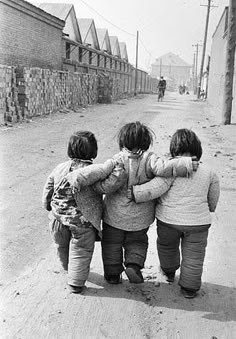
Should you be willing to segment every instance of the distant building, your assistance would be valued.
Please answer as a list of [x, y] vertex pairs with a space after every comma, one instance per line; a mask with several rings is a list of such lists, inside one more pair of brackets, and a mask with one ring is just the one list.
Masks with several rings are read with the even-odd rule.
[[61, 53], [62, 45], [62, 34], [65, 23], [64, 21], [25, 1], [21, 0], [5, 0], [0, 2], [0, 11], [1, 15], [0, 22], [0, 64], [10, 65], [17, 65], [33, 67], [37, 67], [55, 69], [61, 69], [62, 67]]
[[156, 59], [156, 60], [151, 66], [151, 77], [156, 78], [160, 78], [160, 76], [164, 76], [164, 77], [167, 81], [167, 85], [171, 86], [176, 87], [180, 84], [188, 84], [190, 79], [190, 73], [192, 66], [190, 65], [178, 56], [170, 52]]

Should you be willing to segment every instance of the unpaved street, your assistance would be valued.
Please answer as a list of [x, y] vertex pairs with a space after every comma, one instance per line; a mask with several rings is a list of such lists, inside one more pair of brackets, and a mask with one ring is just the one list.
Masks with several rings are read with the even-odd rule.
[[[155, 338], [166, 339], [236, 339], [236, 230], [235, 226], [236, 210], [236, 125], [222, 126], [215, 120], [206, 103], [195, 101], [193, 97], [167, 93], [165, 100], [158, 104], [156, 96], [141, 96], [109, 105], [97, 105], [75, 111], [65, 111], [45, 117], [40, 117], [17, 125], [0, 127], [0, 143], [1, 165], [0, 170], [1, 188], [0, 192], [1, 210], [1, 273], [0, 282], [1, 292], [0, 337], [4, 339], [35, 339], [40, 338], [57, 339], [96, 339], [105, 338], [128, 339]], [[154, 224], [149, 231], [149, 252], [144, 272], [145, 280], [144, 284], [130, 284], [124, 273], [122, 285], [113, 286], [104, 282], [99, 242], [97, 243], [86, 290], [80, 295], [70, 294], [66, 284], [66, 274], [61, 271], [48, 229], [47, 212], [41, 208], [41, 196], [44, 183], [51, 170], [59, 163], [65, 161], [68, 139], [73, 130], [86, 129], [93, 131], [97, 137], [99, 150], [96, 163], [102, 162], [117, 152], [116, 133], [124, 123], [136, 120], [140, 120], [152, 128], [157, 136], [152, 149], [161, 156], [168, 152], [170, 137], [176, 129], [184, 127], [191, 128], [196, 132], [202, 141], [203, 153], [202, 161], [209, 163], [217, 172], [221, 181], [221, 196], [217, 211], [213, 216], [204, 268], [202, 288], [197, 298], [190, 300], [184, 299], [180, 292], [177, 281], [169, 285], [159, 271], [159, 264], [156, 251], [156, 230]]]

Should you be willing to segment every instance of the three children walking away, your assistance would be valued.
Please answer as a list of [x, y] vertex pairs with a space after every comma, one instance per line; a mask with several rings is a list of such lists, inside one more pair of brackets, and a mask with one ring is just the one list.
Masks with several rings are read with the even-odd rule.
[[[48, 178], [43, 191], [43, 205], [50, 213], [50, 227], [62, 266], [68, 270], [68, 283], [73, 293], [81, 293], [88, 277], [96, 237], [101, 234], [101, 219], [102, 221], [102, 256], [105, 280], [112, 285], [122, 283], [122, 273], [124, 269], [130, 283], [140, 283], [144, 281], [141, 271], [146, 260], [148, 245], [147, 231], [155, 219], [156, 214], [158, 229], [158, 251], [161, 267], [169, 280], [173, 280], [180, 263], [179, 245], [182, 238], [182, 254], [181, 273], [179, 283], [187, 296], [192, 295], [200, 288], [202, 267], [205, 253], [206, 242], [210, 221], [209, 212], [215, 209], [219, 195], [219, 182], [216, 175], [201, 165], [197, 171], [193, 173], [197, 166], [193, 158], [200, 159], [202, 154], [201, 143], [192, 131], [178, 130], [172, 139], [170, 151], [172, 158], [160, 158], [148, 150], [153, 141], [153, 132], [145, 125], [137, 121], [127, 124], [121, 128], [118, 135], [119, 153], [103, 164], [93, 165], [92, 161], [97, 155], [97, 142], [93, 133], [86, 131], [78, 131], [71, 136], [68, 147], [68, 154], [70, 160], [57, 166]], [[132, 190], [134, 199], [130, 199]], [[161, 196], [157, 204], [155, 199]]]
[[[157, 247], [160, 265], [169, 282], [173, 282], [175, 277], [176, 270], [180, 267], [179, 285], [183, 294], [186, 298], [194, 298], [200, 287], [208, 235], [208, 231], [211, 225], [211, 219], [210, 212], [214, 212], [218, 202], [220, 190], [218, 176], [210, 169], [201, 163], [196, 171], [189, 178], [179, 177], [172, 179], [164, 179], [156, 177], [151, 181], [143, 185], [137, 186], [133, 186], [132, 190], [134, 199], [137, 203], [160, 197], [156, 205], [157, 241]], [[173, 157], [180, 156], [196, 156], [199, 161], [202, 154], [202, 148], [200, 140], [193, 131], [186, 129], [179, 129], [173, 136], [170, 143], [170, 152]], [[179, 249], [181, 244], [181, 258]]]
[[[101, 233], [102, 201], [102, 194], [109, 192], [121, 184], [125, 178], [125, 173], [121, 166], [114, 160], [109, 160], [101, 165], [92, 165], [93, 160], [97, 155], [97, 141], [93, 133], [86, 131], [80, 131], [73, 134], [70, 138], [68, 146], [68, 155], [70, 160], [58, 165], [49, 176], [43, 190], [43, 205], [49, 212], [49, 226], [56, 245], [59, 258], [63, 268], [68, 271], [68, 283], [72, 292], [77, 293], [81, 292], [88, 277], [90, 264], [94, 248], [95, 240]], [[66, 178], [66, 175], [70, 175], [76, 170], [76, 177], [79, 181], [76, 194], [73, 191]], [[103, 181], [98, 182], [98, 180], [106, 179]]]

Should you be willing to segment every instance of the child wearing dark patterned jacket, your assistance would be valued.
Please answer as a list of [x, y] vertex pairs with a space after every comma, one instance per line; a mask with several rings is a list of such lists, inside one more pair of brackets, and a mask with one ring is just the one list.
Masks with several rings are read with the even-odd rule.
[[[125, 176], [124, 171], [120, 165], [114, 160], [108, 160], [103, 164], [92, 164], [93, 160], [97, 155], [97, 142], [94, 134], [88, 131], [79, 131], [71, 135], [68, 146], [68, 152], [69, 160], [57, 166], [49, 176], [43, 190], [43, 206], [50, 212], [49, 217], [50, 221], [49, 226], [53, 237], [57, 247], [57, 252], [63, 268], [68, 271], [68, 283], [72, 293], [81, 293], [88, 276], [90, 264], [94, 248], [95, 240], [101, 236], [102, 194], [111, 192], [117, 189], [124, 180]], [[66, 177], [76, 170], [77, 176], [77, 188], [74, 192]]]

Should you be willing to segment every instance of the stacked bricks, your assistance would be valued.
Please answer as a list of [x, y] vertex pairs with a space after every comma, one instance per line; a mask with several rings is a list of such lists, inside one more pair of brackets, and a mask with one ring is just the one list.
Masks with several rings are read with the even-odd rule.
[[123, 84], [122, 79], [118, 78], [114, 79], [114, 78], [106, 74], [99, 74], [98, 77], [98, 102], [101, 103], [111, 103], [124, 97], [124, 92], [123, 94], [122, 88]]
[[99, 102], [102, 103], [110, 103], [122, 97], [122, 79], [114, 79], [108, 75], [101, 75], [61, 71], [37, 68], [18, 67], [0, 66], [0, 123], [14, 122], [40, 115], [45, 115], [65, 109], [75, 109], [82, 106], [82, 107]]
[[25, 118], [30, 118], [34, 116], [51, 114], [52, 113], [65, 108], [71, 109], [75, 109], [81, 106], [86, 106], [89, 104], [93, 104], [97, 102], [97, 94], [96, 87], [97, 81], [96, 76], [71, 72], [53, 71], [47, 69], [33, 68], [23, 68], [18, 70], [17, 79], [19, 90], [19, 101]]
[[20, 108], [18, 102], [18, 90], [16, 82], [16, 78], [15, 67], [11, 67], [3, 65], [0, 65], [0, 124], [3, 124], [7, 122], [14, 122], [18, 121], [22, 119]]

